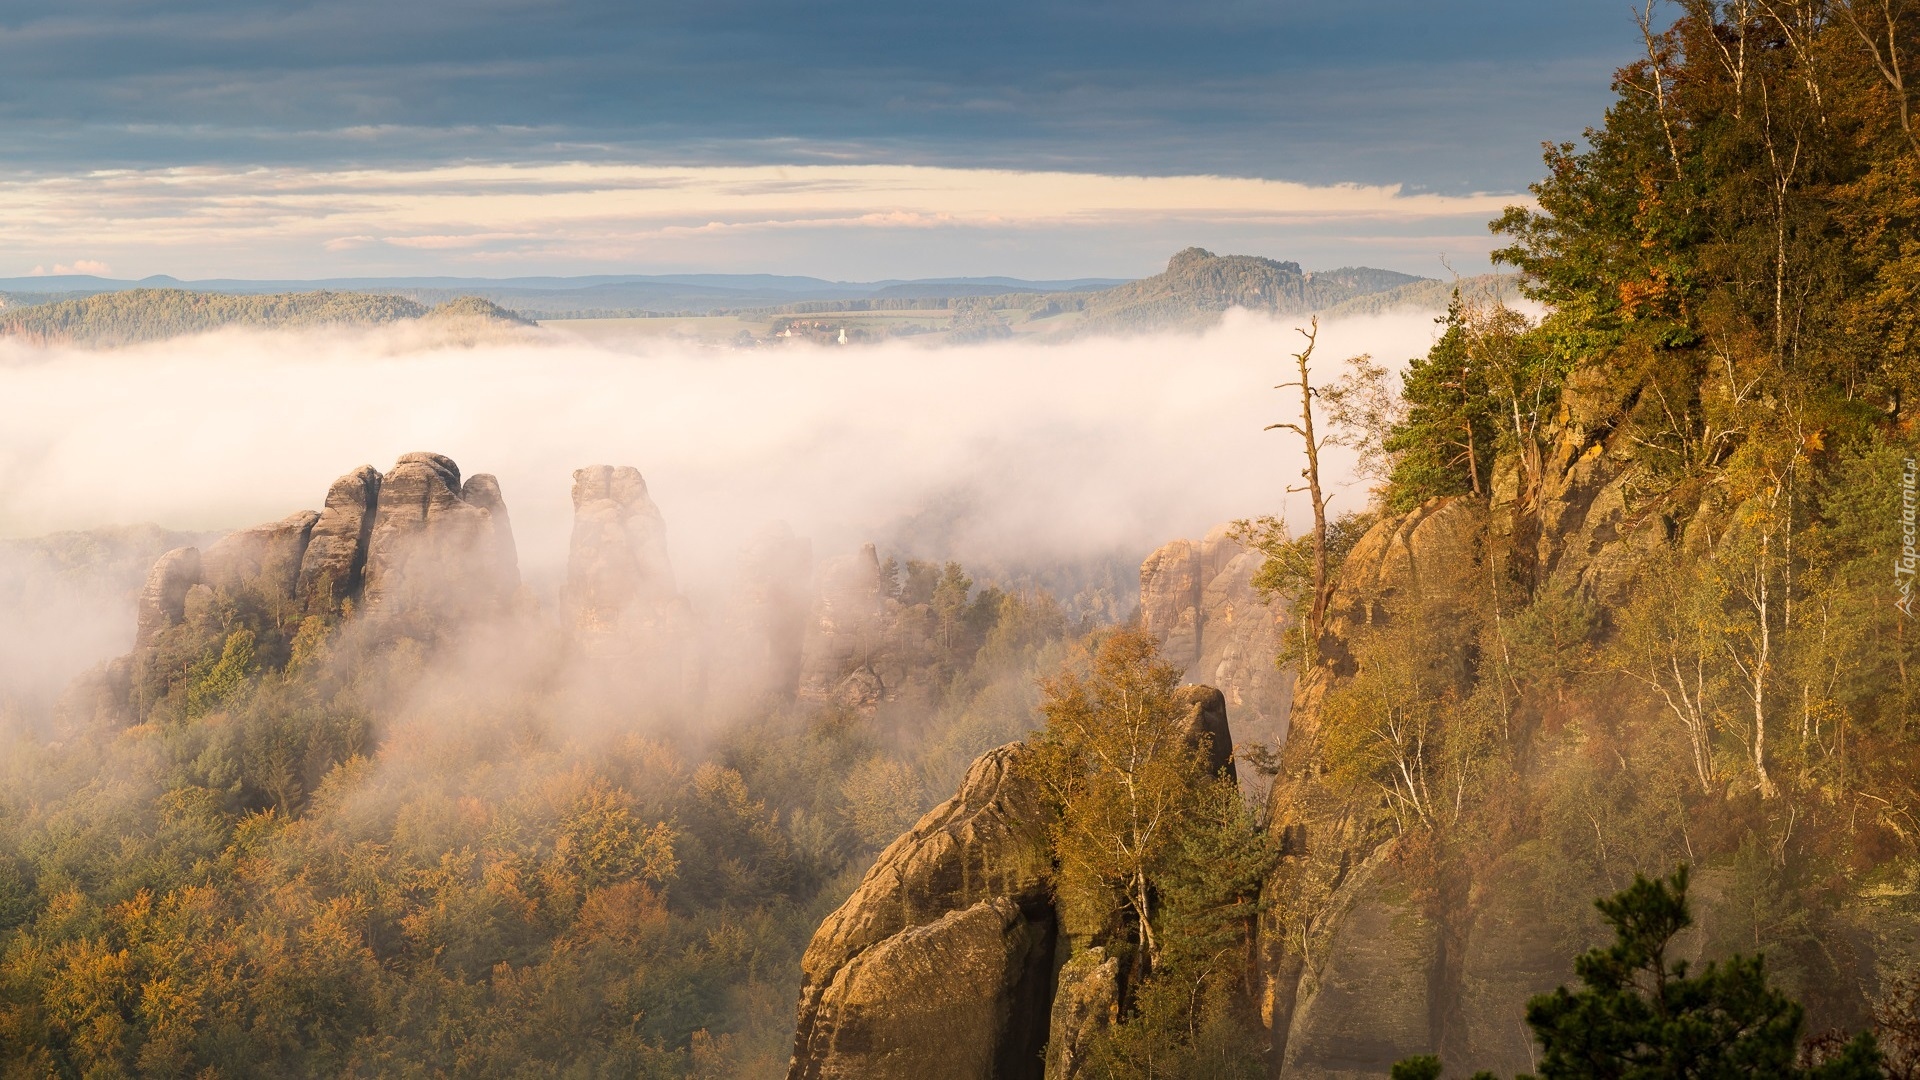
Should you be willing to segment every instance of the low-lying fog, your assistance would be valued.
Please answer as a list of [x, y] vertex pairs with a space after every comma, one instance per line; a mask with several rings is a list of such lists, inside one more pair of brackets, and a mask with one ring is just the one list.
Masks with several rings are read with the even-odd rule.
[[[112, 351], [0, 347], [0, 537], [139, 522], [195, 532], [245, 526], [320, 505], [331, 480], [363, 462], [385, 470], [407, 450], [446, 452], [468, 473], [496, 473], [509, 505], [526, 580], [549, 590], [565, 570], [571, 470], [592, 463], [637, 465], [668, 522], [672, 555], [683, 582], [697, 590], [721, 581], [750, 533], [776, 519], [813, 541], [817, 559], [891, 536], [915, 513], [966, 511], [926, 556], [1038, 563], [1150, 548], [1226, 520], [1289, 509], [1302, 521], [1305, 496], [1286, 494], [1303, 461], [1297, 436], [1262, 428], [1297, 409], [1297, 396], [1272, 387], [1288, 379], [1297, 325], [1235, 311], [1215, 331], [1042, 345], [1014, 341], [936, 349], [901, 341], [860, 347], [717, 350], [673, 343], [593, 344], [552, 329], [474, 344], [421, 339], [413, 329], [324, 334], [228, 332]], [[1365, 351], [1395, 365], [1427, 349], [1436, 331], [1431, 314], [1412, 312], [1325, 323], [1316, 353], [1318, 381], [1332, 381], [1346, 356]], [[1365, 494], [1352, 490], [1334, 504], [1358, 509]], [[0, 608], [23, 600], [0, 587]]]

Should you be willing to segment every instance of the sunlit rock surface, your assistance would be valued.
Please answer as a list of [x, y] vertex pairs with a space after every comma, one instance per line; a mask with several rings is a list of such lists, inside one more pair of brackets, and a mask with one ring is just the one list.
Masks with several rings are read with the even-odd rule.
[[1275, 664], [1291, 618], [1283, 603], [1262, 599], [1251, 583], [1265, 557], [1228, 537], [1223, 526], [1199, 541], [1177, 540], [1160, 547], [1143, 562], [1140, 573], [1141, 618], [1146, 629], [1161, 642], [1163, 657], [1191, 680], [1219, 688], [1243, 739], [1279, 744], [1286, 736], [1294, 673]]

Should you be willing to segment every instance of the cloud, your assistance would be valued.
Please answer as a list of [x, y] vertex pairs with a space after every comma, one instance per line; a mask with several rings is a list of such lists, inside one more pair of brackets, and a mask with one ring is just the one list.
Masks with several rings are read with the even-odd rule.
[[69, 0], [10, 13], [0, 34], [0, 128], [10, 159], [68, 173], [105, 164], [357, 162], [388, 167], [435, 161], [561, 159], [600, 147], [612, 158], [721, 163], [820, 158], [1170, 174], [1217, 171], [1308, 180], [1404, 181], [1452, 191], [1518, 187], [1535, 175], [1541, 139], [1576, 136], [1606, 105], [1609, 71], [1640, 51], [1628, 12], [1608, 5], [1492, 0], [1462, 6], [1391, 0], [1335, 4], [1202, 0], [1186, 3], [990, 0], [960, 6], [845, 0], [799, 5], [766, 0], [676, 5], [525, 1], [297, 4], [210, 0], [132, 7], [123, 0]]
[[29, 276], [89, 275], [106, 276], [112, 274], [112, 268], [104, 262], [95, 260], [79, 259], [70, 264], [56, 263], [50, 270], [43, 265], [37, 265], [29, 272]]
[[[742, 539], [768, 520], [785, 520], [829, 553], [874, 538], [903, 516], [960, 495], [979, 509], [953, 541], [958, 555], [1074, 557], [1121, 547], [1140, 551], [1232, 518], [1281, 510], [1300, 452], [1290, 439], [1261, 429], [1285, 408], [1272, 366], [1296, 341], [1290, 325], [1236, 312], [1206, 336], [1167, 335], [1043, 345], [1019, 341], [935, 350], [902, 341], [849, 349], [712, 350], [658, 340], [607, 344], [551, 332], [468, 347], [422, 339], [402, 330], [333, 335], [226, 333], [106, 352], [6, 348], [0, 352], [0, 393], [14, 418], [0, 432], [0, 536], [150, 520], [179, 529], [235, 528], [318, 505], [332, 479], [365, 461], [386, 469], [401, 452], [432, 448], [501, 478], [530, 577], [552, 580], [565, 561], [570, 471], [593, 462], [639, 466], [668, 519], [675, 560], [706, 582], [725, 577]], [[1424, 350], [1435, 329], [1427, 312], [1326, 324], [1318, 355], [1407, 357]]]
[[[95, 171], [75, 176], [0, 175], [0, 244], [20, 253], [83, 247], [109, 252], [116, 263], [182, 276], [308, 277], [517, 266], [527, 273], [637, 268], [779, 270], [869, 278], [1019, 271], [1049, 277], [1150, 271], [1175, 249], [1223, 235], [1262, 241], [1265, 253], [1299, 257], [1288, 245], [1330, 228], [1348, 235], [1463, 235], [1518, 198], [1511, 193], [1443, 194], [1410, 191], [1399, 185], [1312, 184], [1212, 175], [1153, 176], [861, 164], [682, 166], [573, 162], [511, 165], [470, 164], [418, 169], [188, 168]], [[934, 248], [965, 252], [969, 265], [897, 265], [879, 254], [929, 233]], [[1053, 252], [1054, 266], [1017, 265], [1005, 258], [1009, 242]], [[1124, 245], [1137, 251], [1119, 268], [1098, 253]], [[815, 265], [769, 265], [803, 249], [814, 253]], [[1459, 255], [1470, 263], [1493, 246], [1484, 236]], [[1435, 251], [1415, 239], [1426, 270]]]

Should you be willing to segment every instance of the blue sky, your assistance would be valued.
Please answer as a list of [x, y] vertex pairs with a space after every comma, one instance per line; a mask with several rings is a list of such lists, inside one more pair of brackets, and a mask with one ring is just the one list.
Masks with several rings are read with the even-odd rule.
[[[31, 5], [3, 0], [0, 16], [0, 240], [13, 260], [0, 274], [85, 265], [124, 274], [546, 273], [665, 270], [767, 270], [863, 278], [988, 272], [1048, 276], [1146, 273], [1188, 241], [1329, 265], [1355, 261], [1435, 273], [1440, 252], [1471, 265], [1488, 247], [1477, 206], [1421, 215], [1302, 214], [1275, 203], [1279, 224], [1185, 203], [1196, 189], [1180, 184], [1102, 221], [956, 219], [929, 232], [927, 207], [876, 195], [862, 225], [786, 228], [771, 223], [848, 219], [798, 206], [752, 221], [723, 195], [664, 216], [628, 188], [597, 217], [600, 243], [524, 244], [453, 214], [406, 229], [351, 232], [365, 208], [306, 206], [281, 238], [262, 220], [191, 243], [153, 214], [157, 198], [196, 209], [202, 230], [292, 186], [337, 191], [337, 177], [443, 178], [453, 166], [574, 167], [541, 173], [552, 197], [578, 199], [598, 168], [710, 168], [787, 165], [842, 169], [833, 183], [858, 188], [873, 176], [852, 166], [926, 166], [948, 171], [1162, 177], [1220, 176], [1458, 196], [1521, 192], [1538, 171], [1540, 141], [1574, 136], [1601, 116], [1610, 73], [1637, 51], [1637, 30], [1624, 3], [1494, 0], [1447, 5], [1394, 0], [1151, 3], [1133, 0], [912, 4], [871, 0], [718, 0], [680, 4], [524, 0], [291, 2], [83, 0]], [[775, 241], [660, 242], [661, 227], [761, 226], [791, 234]], [[45, 216], [85, 218], [88, 205], [106, 208], [92, 234], [79, 219], [49, 228]], [[880, 222], [903, 212], [924, 218], [894, 230]]]

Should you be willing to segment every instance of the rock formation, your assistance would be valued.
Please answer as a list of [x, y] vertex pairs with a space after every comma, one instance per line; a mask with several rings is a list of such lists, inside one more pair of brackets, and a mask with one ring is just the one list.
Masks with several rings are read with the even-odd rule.
[[1222, 526], [1200, 541], [1176, 540], [1154, 551], [1140, 569], [1141, 615], [1145, 628], [1161, 642], [1163, 658], [1181, 669], [1186, 678], [1220, 688], [1243, 739], [1277, 744], [1285, 740], [1294, 672], [1276, 667], [1283, 635], [1292, 622], [1284, 604], [1263, 600], [1251, 583], [1265, 557], [1228, 537]]
[[[790, 1080], [876, 1080], [899, 1077], [936, 1077], [942, 1080], [1065, 1080], [1075, 1075], [1089, 1038], [1108, 1021], [1119, 999], [1118, 963], [1068, 932], [1054, 901], [1054, 873], [1046, 835], [1053, 813], [1031, 773], [1032, 750], [1016, 742], [989, 752], [973, 763], [957, 793], [884, 850], [852, 896], [821, 925], [802, 959], [803, 982]], [[1208, 737], [1214, 763], [1231, 770], [1232, 740], [1220, 691], [1194, 685], [1180, 691], [1188, 738]]]
[[597, 465], [574, 471], [572, 497], [575, 511], [564, 600], [569, 623], [586, 656], [602, 662], [600, 674], [655, 702], [687, 700], [701, 691], [701, 672], [691, 607], [676, 590], [666, 539], [664, 518], [649, 496], [643, 476], [634, 468]]
[[313, 526], [300, 568], [297, 594], [305, 609], [318, 613], [337, 613], [346, 600], [358, 594], [363, 583], [367, 548], [377, 508], [381, 476], [372, 466], [362, 466], [337, 480], [330, 488], [318, 520]]
[[296, 591], [303, 560], [314, 527], [321, 515], [312, 511], [299, 511], [280, 521], [232, 532], [207, 548], [200, 558], [200, 581], [206, 585], [233, 593], [251, 591], [274, 606], [297, 605]]
[[[1330, 696], [1383, 661], [1368, 637], [1407, 631], [1424, 677], [1443, 701], [1471, 701], [1491, 665], [1478, 627], [1526, 605], [1494, 591], [1501, 583], [1533, 593], [1533, 602], [1617, 611], [1662, 549], [1702, 551], [1729, 511], [1713, 506], [1711, 491], [1685, 486], [1664, 494], [1622, 420], [1631, 407], [1628, 393], [1583, 370], [1571, 376], [1538, 474], [1527, 480], [1510, 457], [1495, 463], [1489, 497], [1440, 497], [1377, 521], [1343, 559], [1315, 661], [1295, 686], [1288, 739], [1269, 803], [1269, 824], [1287, 855], [1265, 891], [1274, 903], [1260, 930], [1262, 1002], [1278, 1076], [1292, 1080], [1385, 1076], [1395, 1060], [1438, 1052], [1454, 1072], [1524, 1073], [1533, 1069], [1533, 1042], [1522, 1021], [1527, 998], [1571, 980], [1571, 956], [1602, 938], [1583, 900], [1621, 885], [1618, 868], [1572, 853], [1546, 832], [1552, 813], [1576, 814], [1572, 832], [1604, 848], [1637, 842], [1621, 822], [1633, 820], [1586, 792], [1574, 747], [1647, 729], [1607, 729], [1624, 706], [1615, 691], [1543, 691], [1516, 680], [1500, 723], [1514, 760], [1492, 799], [1513, 833], [1475, 840], [1471, 857], [1440, 854], [1426, 861], [1391, 823], [1371, 785], [1338, 784], [1330, 776]], [[1920, 922], [1909, 885], [1898, 903], [1869, 890], [1832, 890], [1819, 945], [1800, 956], [1809, 975], [1800, 990], [1812, 1029], [1865, 1027], [1867, 1006], [1891, 974], [1920, 966]], [[1727, 903], [1729, 869], [1696, 866], [1691, 901], [1697, 930], [1675, 943], [1697, 965], [1721, 924], [1752, 918]], [[1606, 751], [1625, 776], [1631, 755], [1648, 751], [1621, 740]], [[1599, 619], [1574, 646], [1602, 643], [1611, 629]], [[1171, 643], [1185, 642], [1181, 620], [1162, 616]], [[1695, 862], [1690, 835], [1675, 858]]]
[[677, 597], [666, 540], [664, 518], [650, 497], [643, 476], [634, 468], [597, 465], [574, 471], [572, 495], [575, 516], [569, 551], [566, 603], [575, 626], [595, 632], [612, 631], [634, 622], [652, 620], [656, 606]]
[[512, 562], [511, 532], [501, 508], [497, 481], [483, 474], [470, 478], [463, 488], [459, 467], [449, 458], [433, 453], [408, 453], [382, 479], [367, 549], [363, 608], [370, 619], [430, 632], [435, 625], [503, 612], [519, 582], [517, 568]]
[[511, 528], [497, 482], [483, 473], [461, 484], [458, 466], [440, 454], [405, 454], [385, 478], [366, 465], [340, 478], [330, 487], [323, 511], [299, 511], [279, 521], [230, 533], [205, 549], [184, 547], [167, 552], [150, 569], [138, 603], [133, 667], [138, 673], [168, 633], [221, 602], [249, 606], [278, 626], [292, 626], [308, 615], [336, 616], [353, 607], [385, 633], [431, 633], [466, 619], [502, 612], [519, 582]]
[[[1015, 743], [976, 760], [958, 792], [885, 850], [854, 893], [817, 931], [802, 960], [803, 986], [791, 1080], [918, 1075], [946, 1077], [1038, 1077], [1044, 1041], [1056, 925], [1050, 897], [1051, 868], [1045, 839], [1049, 813], [1035, 783], [1023, 771], [1030, 752]], [[909, 1007], [897, 1017], [886, 1006], [885, 988], [896, 980], [909, 988]], [[939, 987], [944, 978], [966, 991], [943, 1008]]]
[[150, 645], [159, 634], [182, 621], [184, 614], [186, 593], [201, 580], [200, 552], [194, 546], [169, 550], [157, 560], [149, 572], [137, 604], [135, 649]]

